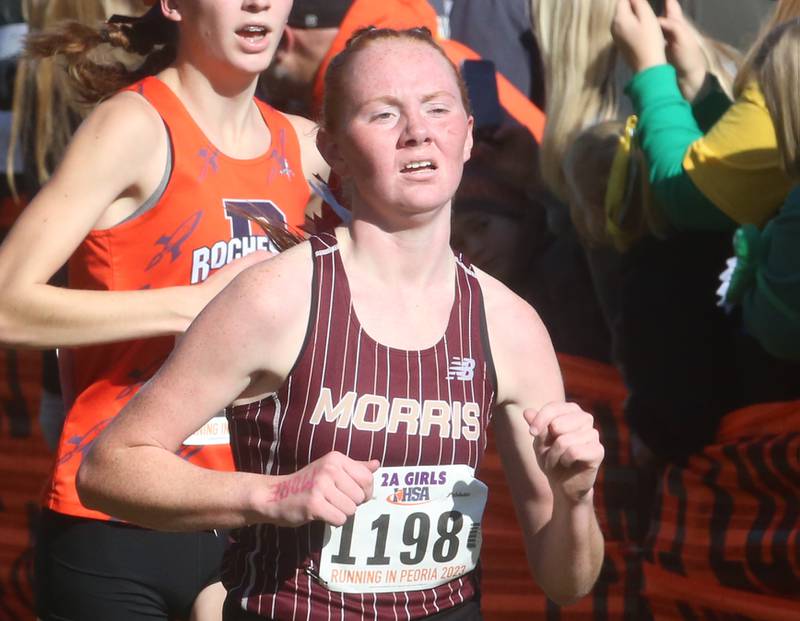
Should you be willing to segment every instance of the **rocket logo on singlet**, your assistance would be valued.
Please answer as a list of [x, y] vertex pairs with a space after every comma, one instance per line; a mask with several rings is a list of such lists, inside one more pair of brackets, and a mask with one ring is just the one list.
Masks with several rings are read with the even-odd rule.
[[450, 363], [446, 379], [450, 380], [471, 381], [474, 377], [474, 372], [476, 365], [476, 363], [474, 359], [466, 357], [462, 358], [458, 357], [453, 357]]
[[179, 258], [183, 251], [183, 246], [193, 234], [202, 219], [203, 211], [197, 211], [180, 223], [176, 229], [169, 234], [161, 235], [155, 242], [155, 246], [161, 249], [153, 256], [145, 267], [145, 271], [149, 271], [159, 265], [164, 258], [168, 256], [170, 261], [173, 262]]
[[195, 284], [206, 280], [212, 271], [220, 268], [237, 259], [259, 250], [278, 251], [274, 245], [245, 214], [263, 217], [274, 223], [287, 221], [285, 215], [271, 200], [222, 199], [225, 218], [229, 221], [231, 233], [230, 239], [218, 241], [212, 245], [195, 248], [192, 255], [191, 283]]

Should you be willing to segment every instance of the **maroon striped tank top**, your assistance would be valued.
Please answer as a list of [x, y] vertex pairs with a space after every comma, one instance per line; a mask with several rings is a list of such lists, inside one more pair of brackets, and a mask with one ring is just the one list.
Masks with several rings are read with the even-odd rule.
[[[328, 234], [310, 239], [314, 265], [311, 312], [306, 338], [297, 361], [281, 389], [260, 401], [227, 409], [234, 457], [238, 470], [274, 475], [291, 474], [334, 449], [359, 460], [379, 459], [382, 467], [465, 464], [477, 469], [486, 445], [486, 431], [494, 404], [496, 381], [488, 344], [482, 296], [476, 274], [465, 260], [457, 258], [454, 302], [444, 336], [432, 347], [415, 352], [380, 345], [363, 330], [353, 308], [348, 282], [334, 235]], [[328, 590], [316, 578], [325, 525], [317, 521], [295, 529], [264, 524], [234, 530], [224, 565], [222, 582], [244, 609], [272, 620], [411, 620], [431, 615], [478, 596], [479, 582], [476, 570], [435, 588], [402, 592], [353, 594]], [[450, 421], [424, 416], [426, 400], [433, 400], [451, 414]], [[375, 402], [389, 403], [379, 417]]]

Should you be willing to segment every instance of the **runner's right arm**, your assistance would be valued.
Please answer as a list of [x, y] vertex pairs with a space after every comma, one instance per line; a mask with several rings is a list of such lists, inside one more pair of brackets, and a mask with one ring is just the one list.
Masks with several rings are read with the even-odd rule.
[[240, 274], [197, 318], [163, 366], [97, 439], [79, 471], [77, 485], [83, 504], [145, 527], [164, 530], [195, 530], [240, 527], [252, 523], [267, 522], [285, 526], [297, 526], [316, 519], [340, 526], [372, 492], [372, 474], [379, 462], [361, 462], [333, 452], [290, 475], [272, 476], [243, 472], [221, 472], [198, 467], [174, 454], [184, 439], [239, 396], [252, 401], [280, 387], [299, 354], [307, 329], [311, 287], [311, 267], [308, 244], [303, 244]]

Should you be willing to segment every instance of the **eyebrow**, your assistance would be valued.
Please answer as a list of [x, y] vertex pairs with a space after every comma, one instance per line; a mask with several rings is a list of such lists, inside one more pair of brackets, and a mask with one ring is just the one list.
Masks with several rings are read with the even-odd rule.
[[423, 102], [427, 102], [431, 100], [439, 98], [443, 96], [453, 99], [458, 99], [453, 94], [447, 91], [437, 91], [437, 92], [427, 95], [423, 98]]
[[[388, 95], [370, 99], [362, 103], [358, 108], [362, 108], [375, 103], [384, 103], [396, 105], [400, 103], [396, 97]], [[454, 100], [458, 99], [451, 93], [445, 90], [441, 90], [433, 93], [427, 94], [422, 97], [422, 102], [425, 103], [443, 96]]]

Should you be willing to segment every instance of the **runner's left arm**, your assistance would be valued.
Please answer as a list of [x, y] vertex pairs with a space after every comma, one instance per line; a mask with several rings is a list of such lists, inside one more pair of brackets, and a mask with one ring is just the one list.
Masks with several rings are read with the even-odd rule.
[[593, 501], [593, 486], [604, 452], [591, 416], [574, 403], [566, 403], [561, 375], [547, 331], [535, 311], [526, 303], [494, 280], [481, 275], [491, 348], [498, 379], [497, 409], [494, 416], [494, 428], [500, 455], [522, 529], [528, 562], [534, 578], [550, 599], [562, 605], [573, 602], [590, 591], [599, 573], [603, 557], [603, 538], [596, 519]]

